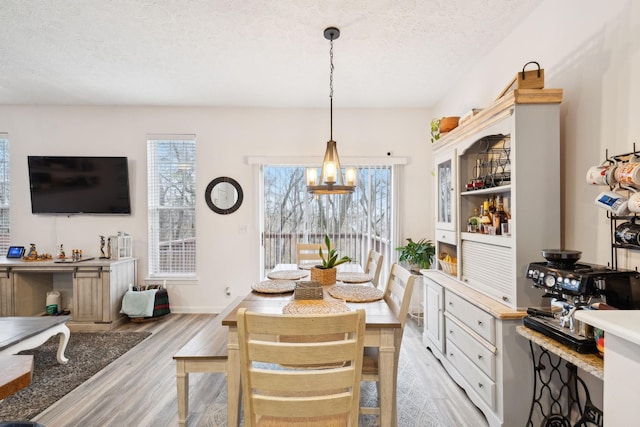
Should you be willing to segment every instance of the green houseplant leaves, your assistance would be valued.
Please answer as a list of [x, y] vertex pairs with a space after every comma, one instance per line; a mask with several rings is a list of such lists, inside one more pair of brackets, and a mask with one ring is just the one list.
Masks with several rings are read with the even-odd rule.
[[404, 246], [395, 249], [401, 251], [399, 261], [405, 261], [422, 269], [428, 269], [431, 267], [431, 263], [435, 254], [435, 246], [431, 240], [421, 239], [415, 242], [410, 238], [407, 238], [408, 243]]
[[325, 243], [328, 253], [326, 258], [321, 247], [319, 250], [319, 254], [322, 259], [322, 266], [318, 268], [327, 269], [332, 268], [337, 266], [346, 262], [350, 262], [351, 260], [348, 256], [344, 256], [338, 259], [338, 254], [335, 248], [331, 249], [331, 242], [329, 236], [325, 234]]

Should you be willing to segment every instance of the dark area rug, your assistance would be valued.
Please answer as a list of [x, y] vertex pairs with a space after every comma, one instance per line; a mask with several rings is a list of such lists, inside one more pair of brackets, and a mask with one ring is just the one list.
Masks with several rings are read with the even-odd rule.
[[34, 370], [31, 385], [0, 401], [0, 421], [30, 420], [99, 371], [150, 335], [150, 332], [100, 332], [98, 333], [71, 333], [65, 354], [70, 361], [66, 364], [59, 364], [56, 358], [59, 341], [59, 336], [53, 337], [38, 348], [19, 353], [34, 355]]

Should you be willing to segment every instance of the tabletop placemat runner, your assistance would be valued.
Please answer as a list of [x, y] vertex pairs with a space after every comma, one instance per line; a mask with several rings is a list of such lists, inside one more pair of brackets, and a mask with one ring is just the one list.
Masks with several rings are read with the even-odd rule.
[[332, 297], [350, 302], [370, 302], [379, 300], [383, 298], [384, 294], [382, 290], [370, 286], [345, 284], [343, 285], [336, 285], [327, 289], [327, 291]]
[[302, 278], [308, 275], [310, 271], [298, 270], [281, 270], [279, 271], [273, 271], [268, 273], [267, 276], [269, 279], [278, 280], [297, 280]]
[[336, 280], [345, 283], [364, 283], [372, 281], [372, 277], [369, 273], [351, 272], [337, 272]]
[[283, 314], [329, 314], [349, 312], [350, 308], [340, 301], [310, 300], [296, 300], [287, 304], [283, 309]]
[[289, 280], [265, 280], [260, 282], [259, 282], [252, 285], [252, 289], [257, 292], [262, 293], [285, 293], [294, 291], [296, 286], [296, 282]]
[[297, 265], [299, 266], [297, 267], [302, 270], [309, 270], [317, 265], [317, 263], [305, 263]]

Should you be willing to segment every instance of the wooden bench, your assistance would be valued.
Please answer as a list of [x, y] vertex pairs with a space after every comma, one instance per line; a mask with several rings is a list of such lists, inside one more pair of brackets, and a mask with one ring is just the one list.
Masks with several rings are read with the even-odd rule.
[[180, 427], [187, 427], [188, 410], [189, 373], [221, 373], [226, 375], [227, 369], [227, 359], [228, 327], [222, 326], [221, 322], [244, 298], [239, 297], [228, 305], [226, 309], [216, 316], [213, 324], [199, 332], [172, 357], [176, 362], [176, 376], [178, 403], [178, 422]]

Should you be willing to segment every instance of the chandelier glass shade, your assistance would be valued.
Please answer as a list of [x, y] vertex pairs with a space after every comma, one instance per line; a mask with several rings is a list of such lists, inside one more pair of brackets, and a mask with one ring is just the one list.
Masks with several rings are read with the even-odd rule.
[[357, 172], [355, 168], [347, 168], [345, 172], [346, 178], [343, 178], [342, 168], [340, 162], [337, 150], [336, 141], [333, 140], [332, 132], [333, 114], [333, 41], [339, 37], [340, 33], [338, 29], [334, 27], [330, 27], [324, 30], [324, 35], [330, 42], [330, 140], [328, 141], [321, 169], [318, 175], [318, 168], [307, 168], [306, 175], [307, 192], [314, 194], [348, 194], [353, 192], [356, 187]]

